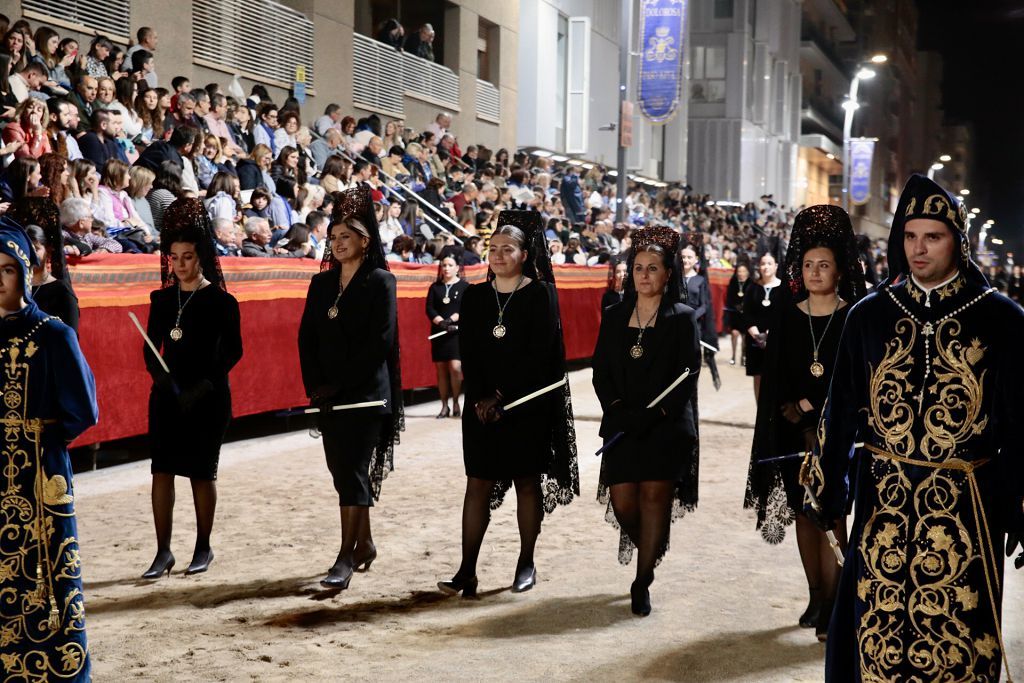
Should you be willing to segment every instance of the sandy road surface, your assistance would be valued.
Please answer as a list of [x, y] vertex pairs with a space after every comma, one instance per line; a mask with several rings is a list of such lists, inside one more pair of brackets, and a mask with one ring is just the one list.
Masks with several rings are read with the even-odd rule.
[[[795, 626], [806, 599], [793, 532], [780, 547], [767, 546], [754, 531], [752, 516], [741, 507], [753, 418], [752, 391], [740, 367], [722, 367], [725, 386], [717, 395], [702, 375], [702, 454], [699, 510], [674, 524], [672, 544], [652, 590], [653, 615], [641, 620], [629, 614], [628, 588], [634, 570], [616, 564], [616, 532], [603, 521], [604, 508], [594, 501], [598, 472], [597, 405], [586, 370], [572, 376], [583, 498], [547, 518], [538, 548], [539, 586], [522, 596], [508, 593], [518, 549], [513, 496], [494, 516], [481, 558], [481, 600], [443, 599], [433, 585], [454, 572], [459, 560], [459, 516], [464, 483], [458, 421], [433, 419], [438, 404], [415, 405], [379, 506], [372, 512], [379, 557], [369, 573], [356, 575], [349, 591], [323, 592], [317, 582], [336, 556], [339, 537], [338, 507], [319, 444], [303, 432], [228, 444], [222, 453], [214, 564], [207, 575], [183, 577], [195, 536], [188, 482], [179, 479], [174, 551], [179, 563], [171, 578], [148, 584], [136, 580], [155, 552], [149, 505], [148, 461], [77, 476], [76, 490], [86, 587], [87, 622], [96, 681], [542, 680], [821, 681], [823, 650], [810, 633]], [[1004, 633], [1016, 674], [1024, 676], [1024, 572], [1009, 576]]]

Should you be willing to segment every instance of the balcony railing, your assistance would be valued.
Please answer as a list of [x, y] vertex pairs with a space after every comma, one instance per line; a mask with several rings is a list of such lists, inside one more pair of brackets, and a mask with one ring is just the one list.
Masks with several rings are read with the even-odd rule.
[[420, 99], [454, 110], [459, 110], [459, 77], [451, 70], [439, 64], [396, 50], [390, 46], [358, 33], [354, 35], [353, 60], [353, 101], [357, 105], [397, 117], [404, 117], [404, 95]]
[[821, 51], [843, 75], [849, 78], [848, 70], [844, 62], [836, 48], [835, 43], [824, 35], [818, 28], [809, 22], [803, 21], [801, 24], [801, 41], [811, 42], [815, 44]]
[[476, 84], [476, 95], [477, 117], [484, 120], [494, 123], [501, 123], [501, 117], [500, 92], [496, 86], [487, 81], [477, 79]]

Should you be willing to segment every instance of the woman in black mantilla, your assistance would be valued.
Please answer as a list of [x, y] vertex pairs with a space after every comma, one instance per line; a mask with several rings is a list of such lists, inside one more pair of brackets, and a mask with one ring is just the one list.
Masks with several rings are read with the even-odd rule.
[[64, 253], [63, 236], [57, 205], [47, 197], [25, 197], [12, 203], [7, 215], [25, 226], [37, 254], [38, 263], [33, 265], [32, 280], [32, 296], [38, 306], [47, 314], [55, 316], [77, 332], [79, 324], [79, 304], [73, 289]]
[[624, 283], [628, 267], [627, 263], [625, 258], [620, 257], [609, 261], [609, 271], [608, 286], [605, 292], [602, 296], [601, 304], [602, 316], [604, 311], [613, 305], [621, 302], [624, 297]]
[[[635, 233], [628, 263], [625, 299], [605, 311], [592, 361], [594, 386], [604, 412], [599, 434], [607, 441], [621, 431], [626, 435], [604, 453], [598, 499], [606, 500], [610, 491], [610, 512], [620, 528], [620, 563], [629, 564], [634, 546], [639, 550], [636, 578], [631, 587], [632, 613], [645, 616], [651, 612], [649, 588], [654, 578], [654, 569], [667, 548], [672, 514], [694, 509], [697, 503], [698, 470], [697, 429], [694, 400], [701, 361], [697, 320], [693, 309], [679, 302], [677, 267], [673, 261], [680, 235], [669, 228], [645, 228]], [[691, 375], [654, 408], [646, 406], [687, 369]]]
[[691, 234], [681, 248], [679, 257], [681, 274], [680, 293], [682, 302], [694, 310], [701, 339], [707, 346], [702, 346], [702, 356], [710, 371], [715, 389], [720, 389], [721, 383], [715, 356], [718, 345], [717, 323], [712, 303], [709, 283], [705, 275], [699, 273], [707, 273], [707, 262], [704, 258], [703, 235]]
[[753, 282], [750, 276], [750, 268], [748, 263], [740, 262], [736, 267], [728, 285], [724, 310], [724, 326], [730, 331], [732, 356], [729, 365], [735, 365], [737, 346], [739, 346], [741, 364], [745, 364], [744, 338], [747, 337], [743, 314], [744, 304], [752, 289]]
[[[322, 409], [317, 418], [327, 462], [340, 503], [341, 545], [336, 561], [320, 584], [329, 588], [346, 589], [356, 568], [367, 570], [378, 555], [372, 538], [369, 510], [380, 497], [381, 484], [393, 467], [394, 447], [404, 426], [399, 361], [396, 279], [388, 270], [369, 187], [362, 186], [341, 192], [333, 215], [320, 273], [312, 277], [299, 330], [298, 342], [303, 384], [312, 404]], [[383, 405], [333, 412], [325, 409], [335, 406], [383, 400]]]
[[220, 448], [231, 416], [231, 395], [227, 376], [243, 355], [238, 301], [227, 292], [215, 250], [214, 239], [206, 209], [198, 199], [178, 199], [167, 208], [161, 233], [161, 268], [162, 288], [151, 292], [147, 334], [161, 352], [169, 373], [147, 345], [141, 349], [153, 383], [149, 403], [149, 435], [152, 458], [152, 504], [158, 548], [155, 559], [142, 578], [153, 579], [172, 570], [175, 560], [170, 548], [175, 497], [175, 475], [190, 478], [197, 520], [197, 535], [193, 557], [186, 574], [206, 572], [214, 557], [210, 544], [217, 499], [216, 482]]
[[759, 282], [755, 283], [744, 299], [743, 314], [746, 334], [744, 336], [746, 364], [746, 375], [753, 377], [755, 400], [758, 400], [765, 355], [764, 351], [772, 324], [779, 314], [782, 282], [777, 278], [778, 262], [773, 252], [765, 252], [758, 259]]
[[475, 596], [477, 585], [476, 566], [491, 510], [499, 507], [507, 490], [515, 483], [521, 548], [512, 586], [513, 593], [531, 589], [537, 581], [533, 552], [545, 512], [551, 513], [558, 504], [568, 504], [580, 492], [574, 425], [568, 384], [506, 412], [501, 406], [551, 384], [566, 376], [564, 349], [557, 297], [540, 215], [534, 211], [501, 211], [488, 250], [488, 282], [470, 286], [463, 300], [460, 330], [460, 348], [465, 379], [467, 412], [462, 419], [464, 458], [467, 480], [462, 519], [462, 562], [453, 579], [437, 584], [443, 592]]
[[[803, 453], [811, 449], [827, 393], [848, 308], [865, 295], [865, 283], [849, 216], [837, 206], [821, 205], [805, 209], [796, 216], [783, 272], [783, 286], [779, 287], [779, 313], [767, 342], [753, 446], [744, 506], [757, 511], [757, 527], [766, 541], [776, 545], [785, 537], [785, 527], [796, 521], [797, 542], [809, 590], [809, 605], [798, 621], [802, 627], [815, 627], [820, 638], [825, 637], [840, 570], [824, 533], [802, 512], [804, 491], [798, 477]], [[791, 455], [787, 460], [768, 462], [761, 461]], [[845, 533], [840, 533], [840, 541], [845, 543]]]
[[[449, 253], [442, 257], [438, 265], [438, 277], [429, 288], [426, 299], [426, 314], [431, 323], [431, 335], [445, 333], [431, 341], [431, 356], [436, 368], [442, 408], [436, 418], [461, 417], [461, 408], [459, 402], [462, 385], [462, 370], [459, 355], [459, 340], [458, 333], [462, 298], [469, 285], [462, 275], [462, 267], [456, 255]], [[453, 404], [451, 411], [448, 404], [449, 397]]]

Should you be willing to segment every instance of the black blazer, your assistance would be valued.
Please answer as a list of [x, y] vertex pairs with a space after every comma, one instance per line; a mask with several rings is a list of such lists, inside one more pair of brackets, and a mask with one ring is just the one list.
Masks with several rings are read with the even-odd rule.
[[[634, 294], [604, 310], [597, 343], [592, 360], [594, 388], [605, 412], [617, 400], [625, 401], [628, 408], [643, 408], [663, 391], [688, 367], [691, 372], [690, 376], [658, 404], [666, 412], [667, 418], [658, 423], [653, 433], [666, 448], [679, 446], [679, 439], [694, 439], [697, 431], [690, 402], [696, 391], [701, 361], [698, 328], [694, 310], [688, 306], [664, 298], [655, 325], [661, 332], [652, 336], [653, 329], [644, 335], [645, 359], [632, 359], [627, 350], [636, 338], [638, 329], [628, 327], [636, 299]], [[603, 438], [613, 437], [603, 418], [600, 433]]]
[[387, 414], [392, 412], [391, 384], [387, 361], [394, 346], [397, 324], [396, 279], [390, 272], [364, 264], [353, 277], [338, 302], [339, 315], [332, 320], [327, 315], [338, 293], [339, 271], [329, 270], [315, 275], [311, 280], [299, 331], [299, 353], [303, 383], [308, 396], [317, 388], [329, 386], [333, 405], [387, 399], [387, 407], [366, 409], [372, 413]]

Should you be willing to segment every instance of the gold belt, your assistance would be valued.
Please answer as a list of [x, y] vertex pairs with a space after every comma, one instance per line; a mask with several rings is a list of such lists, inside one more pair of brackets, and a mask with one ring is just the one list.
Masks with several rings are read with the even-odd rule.
[[982, 498], [975, 474], [975, 470], [989, 463], [991, 459], [987, 458], [971, 461], [955, 458], [940, 462], [925, 461], [898, 455], [865, 443], [865, 449], [882, 458], [905, 464], [939, 470], [951, 470], [964, 472], [968, 481], [973, 514], [975, 518], [978, 537], [978, 542], [996, 630], [1006, 670], [1007, 682], [1013, 683], [1002, 634], [999, 613], [994, 599], [993, 583], [1001, 593], [996, 564], [996, 555], [993, 548], [985, 511], [981, 502]]

